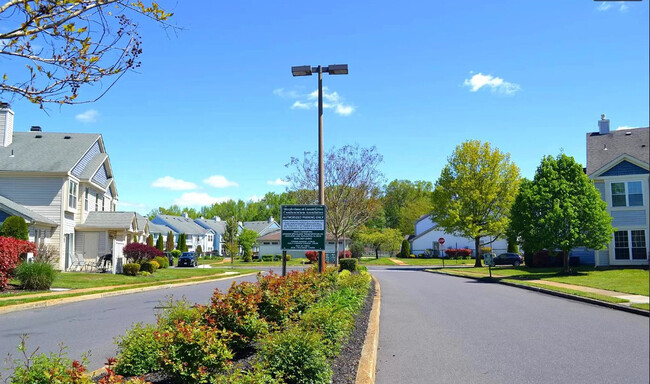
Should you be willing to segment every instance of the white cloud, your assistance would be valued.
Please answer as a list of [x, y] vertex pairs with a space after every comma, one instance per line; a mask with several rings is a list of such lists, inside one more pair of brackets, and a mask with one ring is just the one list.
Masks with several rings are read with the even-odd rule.
[[[614, 5], [610, 2], [608, 2], [602, 1], [596, 8], [597, 11], [601, 11], [602, 12], [607, 11], [614, 8]], [[618, 8], [619, 12], [626, 12], [629, 8], [629, 6], [624, 2], [620, 2]]]
[[465, 79], [463, 85], [469, 87], [471, 92], [476, 92], [484, 87], [490, 88], [492, 92], [507, 95], [512, 95], [521, 89], [518, 84], [505, 81], [501, 78], [490, 75], [483, 75], [481, 72], [473, 75], [470, 79]]
[[212, 205], [216, 203], [221, 203], [230, 200], [231, 198], [227, 196], [221, 197], [215, 197], [211, 196], [206, 193], [202, 192], [189, 192], [183, 193], [180, 197], [174, 200], [174, 204], [181, 206], [207, 206]]
[[[295, 99], [290, 109], [308, 109], [317, 108], [318, 90], [315, 90], [308, 94], [301, 94], [295, 91], [287, 91], [281, 88], [280, 88], [273, 91], [274, 94], [280, 97], [285, 98]], [[336, 92], [329, 92], [328, 87], [323, 87], [323, 109], [332, 109], [334, 113], [344, 116], [349, 116], [357, 109], [353, 105], [345, 103], [342, 97]]]
[[91, 109], [79, 114], [75, 115], [76, 120], [77, 120], [83, 123], [92, 123], [96, 122], [98, 117], [99, 117], [99, 113], [97, 110]]
[[274, 180], [268, 180], [267, 183], [268, 185], [277, 186], [287, 186], [291, 184], [287, 181], [282, 180], [281, 178], [278, 178]]
[[213, 175], [203, 180], [204, 183], [216, 188], [238, 187], [240, 185], [236, 182], [235, 182], [228, 180], [225, 176], [221, 175]]
[[253, 195], [249, 197], [248, 196], [247, 201], [254, 202], [258, 202], [262, 200], [263, 196]]
[[596, 9], [599, 11], [605, 11], [609, 10], [612, 6], [611, 3], [607, 2], [601, 2], [597, 7]]
[[190, 190], [198, 188], [195, 183], [186, 181], [169, 176], [165, 176], [154, 181], [151, 185], [153, 187], [170, 189], [171, 190]]

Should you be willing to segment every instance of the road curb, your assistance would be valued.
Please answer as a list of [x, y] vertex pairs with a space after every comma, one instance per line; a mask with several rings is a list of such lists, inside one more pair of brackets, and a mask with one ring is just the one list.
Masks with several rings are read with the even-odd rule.
[[[606, 302], [590, 298], [573, 295], [565, 293], [537, 287], [501, 281], [493, 281], [493, 282], [504, 285], [528, 290], [573, 300], [617, 310], [644, 316], [646, 317], [650, 317], [650, 312], [644, 310], [613, 303]], [[437, 271], [429, 270], [425, 270], [425, 272], [449, 276], [473, 279], [478, 280], [484, 279], [484, 277], [473, 277], [475, 276], [458, 275]]]
[[26, 310], [43, 308], [63, 304], [72, 303], [103, 298], [122, 295], [172, 288], [177, 287], [196, 285], [217, 281], [243, 277], [257, 274], [257, 271], [252, 273], [242, 274], [234, 276], [222, 276], [217, 278], [197, 281], [191, 281], [180, 283], [171, 283], [146, 287], [137, 288], [114, 291], [85, 295], [40, 301], [32, 303], [27, 303], [11, 305], [4, 307], [0, 307], [0, 315], [8, 313]]
[[375, 295], [370, 313], [366, 336], [362, 350], [356, 377], [355, 384], [375, 384], [375, 379], [378, 344], [381, 295], [379, 281], [372, 275], [375, 286]]

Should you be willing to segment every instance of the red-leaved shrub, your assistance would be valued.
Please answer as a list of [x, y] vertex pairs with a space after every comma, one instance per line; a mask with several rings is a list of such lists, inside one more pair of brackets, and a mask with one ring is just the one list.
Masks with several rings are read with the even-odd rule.
[[352, 256], [352, 254], [350, 250], [347, 250], [343, 251], [339, 251], [339, 255], [338, 253], [339, 259], [344, 258], [351, 258]]
[[4, 290], [10, 277], [20, 258], [20, 256], [29, 252], [36, 254], [36, 247], [34, 243], [9, 237], [0, 237], [0, 290]]
[[139, 243], [128, 243], [123, 249], [123, 253], [127, 260], [127, 262], [140, 264], [145, 261], [149, 261], [156, 257], [164, 256], [164, 253], [158, 249], [154, 247]]
[[445, 251], [446, 256], [451, 258], [458, 257], [470, 257], [473, 253], [471, 249], [465, 248], [450, 248], [446, 250]]
[[306, 251], [305, 253], [305, 257], [312, 263], [316, 262], [318, 259], [318, 252], [316, 251]]

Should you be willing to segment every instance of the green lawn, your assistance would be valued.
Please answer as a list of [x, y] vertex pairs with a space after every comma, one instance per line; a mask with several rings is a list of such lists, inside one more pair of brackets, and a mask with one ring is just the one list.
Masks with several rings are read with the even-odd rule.
[[[416, 258], [396, 258], [409, 266], [442, 266], [442, 260], [434, 258], [430, 259]], [[399, 266], [390, 260], [386, 257], [380, 257], [378, 260], [374, 257], [362, 257], [360, 260], [361, 264], [368, 265], [382, 265]], [[471, 259], [465, 260], [445, 260], [445, 266], [466, 265], [473, 265], [475, 261]]]
[[646, 311], [650, 310], [650, 304], [632, 304], [629, 306], [636, 308], [646, 310]]
[[[650, 276], [648, 270], [638, 269], [601, 269], [597, 270], [591, 267], [582, 267], [574, 268], [578, 271], [577, 275], [564, 275], [560, 274], [562, 268], [538, 268], [516, 267], [497, 267], [492, 269], [492, 275], [499, 277], [507, 277], [518, 280], [532, 280], [537, 279], [577, 285], [620, 292], [648, 296], [650, 289]], [[466, 272], [474, 272], [488, 274], [489, 272], [487, 267], [477, 268], [465, 269]]]
[[374, 257], [363, 257], [359, 259], [361, 264], [366, 265], [385, 265], [396, 266], [398, 265], [393, 262], [385, 257], [379, 257], [381, 258], [377, 259]]
[[[195, 277], [207, 277], [233, 270], [226, 268], [212, 268], [208, 269], [190, 268], [169, 268], [167, 269], [160, 269], [150, 276], [129, 276], [120, 274], [98, 273], [68, 272], [58, 274], [52, 286], [54, 288], [60, 288], [77, 289], [130, 284], [152, 283], [156, 282], [172, 280], [185, 279]], [[21, 292], [17, 294], [0, 294], [0, 297], [25, 294], [32, 294], [36, 292], [31, 291], [29, 292]], [[237, 270], [236, 273], [242, 273], [253, 272], [253, 270]], [[17, 284], [17, 281], [11, 281]]]

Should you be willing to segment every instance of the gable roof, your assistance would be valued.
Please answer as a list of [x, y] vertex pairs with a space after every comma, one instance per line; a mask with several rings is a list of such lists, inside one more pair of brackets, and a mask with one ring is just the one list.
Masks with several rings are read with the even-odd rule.
[[55, 222], [13, 201], [5, 197], [0, 195], [0, 210], [4, 211], [12, 215], [23, 217], [28, 223], [35, 223], [44, 224], [52, 226], [58, 226]]
[[177, 234], [178, 233], [171, 228], [165, 225], [153, 223], [154, 222], [148, 222], [149, 229], [149, 233], [152, 234], [160, 234], [167, 235], [171, 230], [173, 234]]
[[184, 233], [190, 235], [203, 235], [207, 233], [211, 230], [203, 227], [194, 222], [191, 218], [181, 217], [183, 216], [163, 215], [157, 215], [152, 221], [157, 224], [163, 224], [168, 226], [174, 230], [179, 233]]
[[[0, 146], [0, 171], [22, 172], [69, 173], [88, 150], [101, 138], [101, 134], [71, 133], [37, 132], [13, 132], [13, 143], [6, 147]], [[13, 150], [13, 158], [11, 156]]]
[[271, 231], [279, 229], [279, 224], [273, 220], [271, 222], [267, 221], [253, 221], [243, 222], [243, 226], [244, 228], [252, 230], [256, 232], [261, 236], [262, 236]]
[[600, 134], [597, 132], [587, 133], [586, 139], [587, 145], [587, 175], [590, 176], [605, 166], [623, 155], [627, 155], [630, 157], [647, 164], [649, 160], [650, 153], [649, 148], [649, 134], [650, 128], [646, 127], [611, 131], [607, 134]]
[[87, 217], [83, 224], [76, 226], [75, 229], [88, 230], [97, 229], [120, 230], [129, 230], [133, 229], [133, 225], [136, 217], [136, 212], [121, 212], [99, 211], [90, 211]]
[[135, 214], [137, 226], [137, 229], [140, 231], [144, 231], [147, 226], [148, 228], [148, 225], [149, 223], [147, 218], [143, 216], [136, 212]]
[[207, 229], [211, 229], [216, 233], [222, 236], [225, 232], [226, 226], [226, 222], [220, 220], [218, 221], [214, 219], [195, 219], [194, 221], [199, 225]]

